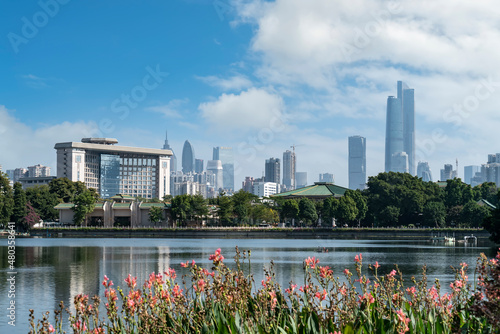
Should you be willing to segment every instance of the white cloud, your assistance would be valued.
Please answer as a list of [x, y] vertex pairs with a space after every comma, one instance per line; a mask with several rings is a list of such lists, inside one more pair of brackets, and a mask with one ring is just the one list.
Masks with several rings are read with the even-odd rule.
[[201, 81], [211, 86], [219, 88], [225, 91], [230, 91], [234, 90], [238, 91], [252, 86], [252, 82], [244, 75], [239, 74], [225, 79], [220, 77], [216, 76], [196, 77]]
[[186, 104], [189, 101], [186, 99], [176, 99], [169, 101], [167, 104], [149, 107], [144, 110], [149, 111], [160, 113], [165, 117], [168, 118], [182, 118], [182, 114], [181, 116], [182, 111], [180, 110], [182, 106]]
[[264, 127], [271, 127], [275, 124], [283, 122], [283, 101], [281, 97], [263, 89], [251, 88], [238, 94], [222, 94], [216, 101], [201, 103], [198, 107], [204, 119], [216, 129], [230, 131], [247, 131]]
[[89, 137], [89, 134], [95, 133], [97, 127], [95, 123], [91, 122], [79, 122], [75, 123], [65, 122], [57, 124], [47, 125], [42, 125], [35, 129], [32, 128], [14, 117], [15, 111], [7, 110], [4, 105], [0, 105], [0, 164], [2, 164], [4, 170], [30, 166], [38, 163], [52, 167], [52, 174], [56, 175], [56, 153], [53, 146], [58, 142], [79, 141], [84, 137]]

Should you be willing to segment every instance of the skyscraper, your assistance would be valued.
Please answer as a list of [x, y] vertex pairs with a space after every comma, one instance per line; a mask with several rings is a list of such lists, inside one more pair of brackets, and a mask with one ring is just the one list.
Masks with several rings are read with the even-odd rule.
[[[385, 171], [403, 171], [407, 170], [411, 175], [415, 175], [415, 113], [414, 90], [409, 88], [403, 81], [397, 81], [397, 97], [389, 96], [387, 102], [386, 129], [385, 166]], [[407, 166], [403, 166], [405, 159], [408, 159]]]
[[296, 189], [299, 189], [307, 186], [307, 172], [296, 172]]
[[171, 156], [170, 169], [171, 172], [176, 172], [177, 170], [177, 159], [175, 153], [171, 147], [168, 142], [168, 134], [166, 130], [166, 135], [164, 144], [162, 149], [172, 151], [172, 154], [174, 155]]
[[351, 136], [348, 140], [349, 161], [348, 165], [349, 173], [349, 189], [355, 190], [356, 189], [364, 189], [366, 182], [366, 138], [359, 136]]
[[276, 158], [271, 158], [266, 160], [265, 165], [265, 182], [269, 182], [280, 183], [280, 159]]
[[191, 144], [188, 140], [186, 140], [183, 147], [182, 158], [182, 172], [185, 173], [194, 172], [195, 166], [195, 154], [194, 149]]
[[294, 151], [286, 150], [283, 154], [283, 183], [286, 187], [287, 190], [291, 190], [295, 189], [295, 185], [296, 163], [296, 156]]
[[476, 166], [472, 165], [470, 166], [465, 166], [464, 169], [464, 182], [467, 184], [471, 185], [472, 179], [473, 178], [476, 176], [476, 173], [480, 173], [481, 172], [481, 168], [480, 166]]
[[208, 160], [207, 163], [207, 172], [212, 172], [215, 176], [215, 182], [214, 186], [216, 191], [222, 188], [223, 188], [223, 168], [222, 164], [220, 160]]
[[422, 178], [422, 181], [427, 182], [432, 182], [432, 175], [428, 162], [418, 162], [417, 171], [417, 176], [420, 178]]
[[449, 164], [445, 164], [443, 169], [440, 170], [440, 177], [441, 175], [440, 181], [445, 181], [449, 179], [453, 179], [457, 177], [457, 171], [455, 170], [453, 170], [453, 165]]
[[202, 173], [204, 169], [204, 163], [203, 159], [195, 159], [195, 173]]
[[220, 187], [229, 190], [234, 190], [234, 158], [233, 151], [232, 147], [213, 147], [213, 160], [220, 160], [222, 164], [223, 170], [223, 185]]

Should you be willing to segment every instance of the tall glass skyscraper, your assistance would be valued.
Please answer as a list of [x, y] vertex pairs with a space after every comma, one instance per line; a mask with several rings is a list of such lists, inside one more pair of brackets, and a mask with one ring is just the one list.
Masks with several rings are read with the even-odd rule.
[[359, 136], [351, 136], [348, 140], [349, 160], [348, 164], [349, 174], [349, 189], [355, 190], [356, 189], [364, 189], [366, 182], [366, 138]]
[[294, 190], [295, 188], [296, 161], [296, 156], [294, 151], [286, 150], [283, 154], [283, 183], [286, 187], [286, 190]]
[[[415, 160], [415, 112], [414, 89], [409, 88], [403, 81], [397, 81], [397, 97], [389, 96], [387, 102], [386, 131], [385, 166], [385, 171], [408, 172], [414, 176], [416, 171]], [[407, 166], [403, 166], [405, 154], [408, 161]]]
[[234, 190], [234, 158], [233, 151], [232, 147], [213, 147], [213, 160], [220, 160], [222, 164], [223, 172], [222, 170], [223, 180], [221, 188], [229, 190]]
[[195, 154], [194, 149], [190, 142], [186, 140], [183, 147], [182, 160], [182, 172], [186, 174], [190, 172], [194, 172], [195, 170]]
[[265, 176], [264, 180], [265, 182], [269, 182], [280, 183], [280, 159], [276, 158], [270, 158], [265, 161]]

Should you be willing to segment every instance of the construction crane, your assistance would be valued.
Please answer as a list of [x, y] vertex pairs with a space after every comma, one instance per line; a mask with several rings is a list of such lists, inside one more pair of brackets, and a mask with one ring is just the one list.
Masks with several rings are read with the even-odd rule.
[[300, 145], [291, 144], [293, 145], [289, 147], [293, 149], [293, 153], [295, 154], [295, 147], [299, 146], [303, 146], [303, 144], [298, 144]]

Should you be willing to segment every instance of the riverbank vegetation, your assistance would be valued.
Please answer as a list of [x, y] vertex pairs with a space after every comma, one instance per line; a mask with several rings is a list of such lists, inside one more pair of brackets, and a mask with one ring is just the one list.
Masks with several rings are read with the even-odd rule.
[[[473, 187], [464, 183], [459, 179], [448, 180], [444, 183], [424, 182], [419, 178], [406, 173], [397, 173], [389, 172], [369, 177], [366, 190], [347, 190], [344, 195], [338, 198], [331, 197], [320, 200], [312, 200], [308, 198], [286, 199], [279, 198], [263, 199], [241, 190], [228, 197], [223, 191], [215, 198], [206, 200], [200, 195], [182, 195], [161, 199], [170, 203], [169, 224], [183, 227], [204, 222], [205, 226], [256, 226], [260, 224], [283, 225], [309, 227], [321, 225], [331, 227], [334, 221], [337, 227], [387, 227], [476, 228], [485, 227], [492, 235], [493, 240], [500, 244], [500, 222], [499, 193], [495, 183], [486, 183]], [[75, 222], [78, 226], [84, 221], [86, 213], [93, 211], [93, 206], [98, 197], [94, 189], [87, 189], [82, 182], [72, 182], [65, 178], [55, 179], [48, 185], [23, 190], [17, 182], [12, 190], [5, 174], [0, 174], [0, 225], [12, 220], [23, 230], [28, 230], [36, 220], [35, 214], [45, 221], [55, 221], [58, 215], [54, 207], [59, 203], [74, 203]], [[150, 214], [150, 220], [160, 226], [167, 223], [161, 222], [157, 207]], [[160, 202], [160, 199], [151, 199], [147, 201]], [[138, 201], [146, 200], [138, 197]]]
[[[212, 268], [206, 268], [190, 260], [180, 265], [190, 271], [180, 279], [172, 268], [162, 273], [151, 273], [143, 284], [130, 275], [124, 279], [125, 288], [116, 287], [105, 275], [103, 281], [105, 314], [100, 314], [101, 299], [83, 294], [75, 295], [73, 307], [65, 308], [61, 301], [60, 309], [51, 314], [47, 312], [40, 320], [30, 311], [31, 333], [64, 333], [63, 325], [69, 317], [69, 325], [74, 333], [319, 333], [498, 333], [500, 329], [500, 252], [491, 260], [482, 254], [475, 270], [465, 263], [454, 269], [455, 277], [449, 286], [448, 292], [443, 294], [439, 280], [429, 283], [424, 266], [420, 277], [407, 277], [396, 267], [383, 268], [376, 262], [364, 266], [362, 253], [355, 256], [355, 272], [345, 269], [338, 273], [312, 256], [304, 260], [304, 282], [290, 282], [288, 286], [278, 284], [271, 264], [261, 282], [255, 282], [251, 273], [250, 252], [236, 250], [234, 270], [225, 265], [225, 259], [219, 248], [209, 258]], [[469, 276], [478, 279], [470, 282]]]

